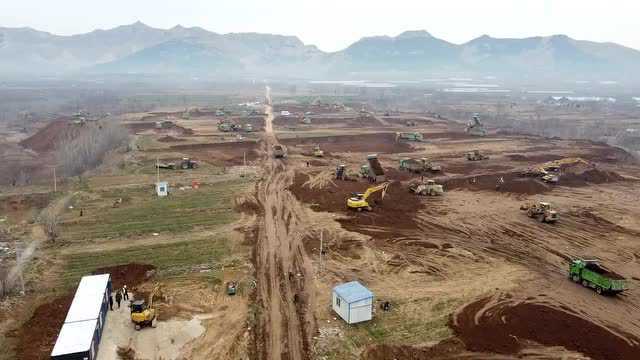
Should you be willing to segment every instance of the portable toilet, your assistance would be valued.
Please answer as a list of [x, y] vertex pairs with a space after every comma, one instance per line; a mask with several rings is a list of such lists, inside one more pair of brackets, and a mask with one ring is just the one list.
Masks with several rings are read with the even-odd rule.
[[372, 319], [373, 305], [373, 293], [357, 281], [352, 281], [334, 287], [332, 293], [332, 308], [341, 318], [349, 324], [354, 324]]
[[156, 184], [156, 192], [158, 197], [164, 197], [168, 195], [168, 182], [159, 182], [157, 183]]

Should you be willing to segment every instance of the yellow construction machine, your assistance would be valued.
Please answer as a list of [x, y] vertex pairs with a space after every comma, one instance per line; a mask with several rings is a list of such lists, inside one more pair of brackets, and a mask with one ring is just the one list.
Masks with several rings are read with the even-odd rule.
[[313, 155], [315, 157], [324, 157], [324, 153], [321, 149], [319, 145], [314, 146]]
[[140, 300], [132, 301], [130, 306], [131, 308], [131, 320], [134, 324], [137, 331], [144, 327], [150, 326], [155, 328], [155, 323], [157, 316], [157, 312], [153, 305], [154, 297], [160, 294], [160, 285], [156, 284], [150, 294], [147, 303], [144, 299]]
[[382, 195], [381, 200], [384, 199], [387, 189], [391, 182], [384, 182], [382, 184], [370, 187], [363, 193], [352, 193], [351, 197], [347, 199], [347, 208], [359, 211], [365, 210], [369, 211], [373, 210], [367, 200], [372, 194], [382, 190]]

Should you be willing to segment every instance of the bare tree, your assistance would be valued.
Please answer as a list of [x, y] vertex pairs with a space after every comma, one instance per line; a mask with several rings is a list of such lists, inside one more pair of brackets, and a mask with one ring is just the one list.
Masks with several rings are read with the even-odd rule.
[[119, 147], [127, 144], [129, 140], [129, 134], [125, 128], [115, 123], [109, 123], [101, 124], [96, 123], [88, 125], [86, 130], [81, 132], [77, 137], [64, 141], [58, 145], [56, 156], [59, 164], [60, 164], [65, 175], [70, 176], [80, 175], [87, 170], [97, 167], [102, 161], [107, 153]]
[[41, 213], [39, 219], [40, 224], [43, 226], [43, 229], [49, 241], [55, 242], [59, 235], [59, 227], [61, 220], [60, 214], [56, 210], [52, 208], [45, 208]]

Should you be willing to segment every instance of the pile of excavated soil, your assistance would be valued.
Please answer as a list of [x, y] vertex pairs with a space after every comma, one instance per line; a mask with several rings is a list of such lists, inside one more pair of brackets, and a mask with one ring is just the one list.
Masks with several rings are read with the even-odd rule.
[[373, 134], [347, 135], [324, 137], [312, 137], [284, 139], [280, 142], [287, 146], [304, 145], [319, 145], [322, 150], [333, 153], [346, 152], [383, 153], [406, 153], [415, 151], [410, 145], [404, 142], [396, 142], [396, 137], [394, 133], [377, 133]]
[[615, 172], [596, 169], [592, 169], [579, 173], [567, 172], [562, 174], [560, 177], [559, 184], [565, 186], [577, 187], [592, 184], [599, 184], [613, 182], [623, 181], [626, 179]]
[[509, 154], [505, 156], [513, 161], [517, 161], [539, 163], [543, 163], [558, 160], [564, 158], [563, 156], [550, 154], [529, 155], [517, 154]]
[[457, 355], [465, 351], [464, 344], [456, 338], [450, 338], [439, 343], [431, 347], [417, 347], [405, 345], [377, 344], [369, 346], [361, 355], [361, 360], [388, 360], [392, 359], [401, 360], [420, 360], [455, 359]]
[[166, 136], [160, 138], [156, 141], [163, 142], [180, 142], [185, 141], [185, 139], [177, 138], [170, 135], [166, 135]]
[[29, 320], [25, 323], [15, 333], [17, 340], [16, 351], [17, 359], [22, 360], [50, 360], [50, 355], [58, 335], [60, 329], [64, 322], [68, 310], [73, 299], [73, 292], [72, 294], [57, 298], [50, 302], [38, 306]]
[[28, 148], [40, 153], [54, 150], [58, 143], [65, 140], [77, 137], [83, 127], [70, 123], [69, 119], [61, 118], [50, 123], [31, 136], [20, 142], [21, 146]]
[[193, 135], [193, 130], [174, 124], [168, 127], [156, 128], [155, 122], [137, 122], [133, 123], [127, 123], [126, 126], [132, 134], [138, 134], [142, 132], [152, 130], [156, 133], [160, 134], [167, 133], [177, 133], [181, 135]]
[[569, 350], [582, 353], [596, 360], [618, 359], [623, 360], [637, 359], [640, 352], [639, 340], [631, 335], [613, 331], [571, 313], [544, 305], [531, 303], [504, 303], [487, 307], [490, 299], [483, 299], [467, 305], [453, 317], [450, 325], [455, 333], [464, 343], [468, 350], [474, 351], [516, 355], [524, 347], [523, 340], [528, 340], [547, 346], [562, 346]]
[[113, 289], [121, 288], [124, 285], [131, 287], [138, 285], [148, 280], [152, 276], [156, 266], [146, 264], [130, 263], [130, 264], [105, 267], [96, 269], [92, 274], [103, 274], [107, 273], [111, 274], [112, 284]]
[[175, 145], [171, 146], [170, 149], [187, 154], [194, 158], [201, 159], [207, 162], [218, 165], [242, 165], [244, 160], [243, 157], [246, 152], [246, 161], [255, 161], [258, 157], [258, 144], [254, 141], [246, 141], [242, 142], [230, 142], [205, 144]]
[[[326, 187], [311, 189], [303, 184], [309, 179], [306, 174], [296, 174], [294, 182], [289, 189], [300, 201], [310, 204], [313, 210], [340, 213], [348, 216], [347, 218], [338, 220], [347, 230], [363, 233], [381, 239], [386, 239], [395, 237], [394, 229], [415, 229], [417, 226], [412, 215], [424, 207], [420, 197], [409, 192], [406, 186], [396, 181], [390, 185], [385, 198], [381, 201], [381, 191], [370, 196], [368, 202], [374, 207], [372, 212], [358, 212], [347, 209], [346, 203], [351, 194], [357, 192], [363, 192], [373, 184], [363, 181], [345, 181], [335, 180]], [[388, 230], [375, 230], [371, 228], [383, 228]]]

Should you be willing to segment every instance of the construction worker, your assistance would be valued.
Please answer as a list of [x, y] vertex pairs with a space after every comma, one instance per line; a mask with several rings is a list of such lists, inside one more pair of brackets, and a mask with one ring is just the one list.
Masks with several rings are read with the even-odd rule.
[[504, 181], [503, 177], [500, 177], [498, 181], [497, 182], [496, 187], [496, 191], [499, 191], [501, 187], [504, 183]]
[[127, 292], [127, 287], [125, 284], [123, 287], [122, 293], [123, 291], [123, 296], [124, 300], [129, 300], [128, 291]]
[[110, 294], [109, 297], [109, 302], [110, 310], [113, 311], [113, 294]]
[[122, 295], [120, 291], [118, 291], [117, 293], [116, 291], [115, 299], [118, 306], [118, 309], [120, 309], [122, 299]]

